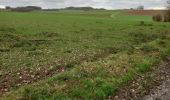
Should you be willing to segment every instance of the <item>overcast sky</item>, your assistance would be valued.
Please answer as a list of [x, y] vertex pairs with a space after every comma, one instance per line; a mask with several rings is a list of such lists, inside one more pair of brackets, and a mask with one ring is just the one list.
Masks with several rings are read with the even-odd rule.
[[90, 6], [95, 8], [99, 8], [114, 9], [120, 9], [136, 7], [139, 5], [143, 5], [148, 9], [160, 9], [164, 8], [167, 0], [0, 0], [0, 8], [7, 6], [13, 6], [11, 7], [22, 6], [26, 6], [30, 5], [39, 6], [43, 8], [62, 8], [70, 6], [80, 7], [85, 6]]

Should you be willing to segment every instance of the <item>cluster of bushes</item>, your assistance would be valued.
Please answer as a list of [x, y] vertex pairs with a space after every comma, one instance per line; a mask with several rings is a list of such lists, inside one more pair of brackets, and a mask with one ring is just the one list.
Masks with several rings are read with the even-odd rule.
[[154, 17], [153, 15], [153, 20], [159, 22], [170, 22], [170, 16], [168, 15], [163, 15], [165, 16], [159, 15], [155, 15]]
[[167, 13], [163, 15], [158, 14], [158, 15], [153, 16], [153, 20], [159, 22], [170, 22], [170, 14], [168, 13]]
[[153, 15], [153, 20], [159, 22], [163, 21], [163, 19], [162, 15], [155, 15], [154, 17]]
[[165, 17], [164, 15], [164, 22], [170, 22], [170, 15], [166, 15]]

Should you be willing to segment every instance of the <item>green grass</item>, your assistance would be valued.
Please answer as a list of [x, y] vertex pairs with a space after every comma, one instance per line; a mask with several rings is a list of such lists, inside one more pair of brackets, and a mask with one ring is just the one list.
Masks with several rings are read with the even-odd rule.
[[55, 12], [31, 12], [27, 13], [7, 12], [0, 12], [0, 74], [3, 75], [10, 71], [11, 73], [20, 72], [24, 69], [30, 68], [34, 71], [41, 67], [46, 67], [47, 69], [51, 67], [65, 66], [70, 69], [63, 72], [39, 81], [33, 84], [18, 87], [18, 88], [11, 87], [11, 91], [2, 98], [5, 100], [13, 100], [21, 98], [25, 100], [54, 100], [87, 99], [85, 100], [94, 99], [103, 99], [110, 95], [114, 95], [119, 87], [126, 82], [135, 78], [136, 74], [142, 74], [149, 70], [154, 64], [159, 62], [162, 58], [170, 53], [170, 30], [169, 32], [170, 23], [159, 23], [153, 22], [151, 17], [147, 16], [135, 16], [123, 14], [122, 11], [59, 11]]

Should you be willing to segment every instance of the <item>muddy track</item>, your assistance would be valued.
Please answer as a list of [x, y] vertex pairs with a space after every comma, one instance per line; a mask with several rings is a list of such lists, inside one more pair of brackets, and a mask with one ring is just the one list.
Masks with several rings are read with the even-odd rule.
[[[138, 76], [133, 80], [128, 82], [128, 83], [123, 84], [117, 91], [116, 96], [110, 96], [105, 100], [170, 100], [170, 57], [168, 57], [162, 61], [161, 64], [155, 65], [156, 66], [152, 67], [152, 70], [145, 73], [144, 75]], [[144, 83], [145, 85], [141, 86], [143, 85], [140, 83]], [[149, 80], [149, 81], [147, 80], [148, 78]]]
[[70, 68], [67, 66], [72, 65], [78, 65], [86, 61], [94, 61], [99, 59], [100, 58], [104, 58], [110, 55], [111, 52], [112, 54], [112, 51], [110, 50], [105, 50], [104, 52], [97, 54], [94, 55], [91, 59], [87, 58], [81, 58], [76, 61], [70, 62], [67, 64], [61, 66], [51, 67], [49, 67], [53, 65], [54, 64], [38, 68], [37, 70], [34, 70], [30, 68], [20, 70], [16, 72], [9, 72], [5, 74], [0, 76], [0, 96], [2, 96], [7, 92], [8, 92], [13, 88], [18, 88], [24, 85], [31, 84], [47, 78], [52, 76], [69, 70], [73, 68], [72, 67]]
[[157, 86], [149, 91], [151, 92], [140, 99], [143, 100], [170, 100], [170, 57], [169, 59], [169, 64], [168, 62], [164, 68], [164, 70], [162, 70], [162, 74], [164, 74], [162, 76], [164, 77], [164, 81], [162, 81], [162, 84]]

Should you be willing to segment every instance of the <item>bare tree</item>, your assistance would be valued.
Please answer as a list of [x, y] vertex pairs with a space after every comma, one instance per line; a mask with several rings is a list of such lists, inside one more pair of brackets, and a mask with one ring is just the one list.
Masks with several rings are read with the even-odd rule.
[[165, 18], [164, 18], [166, 22], [170, 22], [170, 0], [168, 0], [167, 3], [167, 10], [165, 16]]
[[167, 4], [167, 9], [170, 10], [170, 0], [168, 0], [167, 2], [168, 6]]
[[159, 15], [155, 15], [152, 17], [154, 21], [158, 21], [158, 22], [162, 21], [166, 22], [170, 22], [170, 0], [167, 0], [167, 8], [163, 14], [164, 15], [160, 14], [162, 15], [157, 14]]

